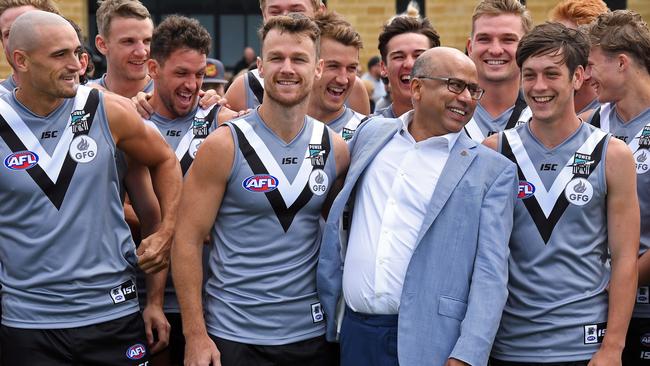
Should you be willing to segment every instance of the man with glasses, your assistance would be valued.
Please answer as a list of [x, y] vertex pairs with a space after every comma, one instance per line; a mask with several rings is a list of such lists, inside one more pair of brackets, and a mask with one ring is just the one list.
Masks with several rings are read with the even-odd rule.
[[[413, 64], [410, 85], [414, 109], [399, 118], [376, 118], [358, 128], [350, 143], [351, 163], [344, 187], [332, 206], [322, 241], [317, 280], [319, 295], [327, 323], [327, 337], [331, 342], [340, 334], [342, 366], [399, 365], [404, 366], [437, 365], [486, 365], [506, 297], [508, 241], [511, 230], [517, 183], [515, 165], [473, 141], [462, 131], [484, 91], [477, 84], [477, 70], [472, 60], [454, 48], [438, 47], [424, 52]], [[337, 328], [338, 303], [346, 308]], [[350, 207], [349, 214], [342, 214], [346, 206]], [[339, 229], [349, 229], [342, 236]]]

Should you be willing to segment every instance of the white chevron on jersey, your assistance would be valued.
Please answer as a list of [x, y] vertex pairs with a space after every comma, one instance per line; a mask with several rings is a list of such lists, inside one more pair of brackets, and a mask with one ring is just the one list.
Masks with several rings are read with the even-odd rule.
[[[534, 199], [536, 199], [546, 218], [549, 217], [559, 197], [562, 193], [569, 182], [574, 176], [572, 167], [574, 156], [573, 154], [554, 181], [550, 189], [546, 189], [523, 144], [518, 133], [515, 129], [505, 130], [504, 135], [508, 142], [520, 168], [528, 182], [532, 183], [535, 187]], [[590, 156], [597, 145], [607, 133], [601, 130], [596, 129], [576, 152]]]
[[254, 76], [255, 76], [262, 88], [264, 88], [264, 81], [263, 77], [259, 74], [259, 70], [257, 68], [250, 71]]
[[[64, 162], [69, 151], [70, 145], [74, 135], [70, 126], [72, 116], [69, 117], [68, 122], [56, 146], [52, 156], [50, 156], [42, 146], [37, 138], [8, 103], [0, 98], [0, 112], [9, 126], [27, 149], [37, 154], [39, 158], [38, 164], [48, 176], [52, 182], [56, 182], [61, 171]], [[79, 86], [76, 94], [73, 111], [79, 110], [83, 110], [89, 94], [92, 88], [83, 86]]]
[[0, 94], [2, 94], [9, 93], [10, 91], [2, 85], [0, 83]]
[[[191, 143], [195, 136], [194, 132], [192, 127], [190, 127], [181, 140], [178, 145], [175, 152], [177, 159], [180, 161], [188, 151], [190, 147]], [[199, 108], [195, 116], [195, 117], [200, 118], [205, 118], [214, 107], [215, 105], [205, 109], [203, 108]], [[215, 120], [216, 122], [216, 115]]]
[[[295, 201], [308, 183], [310, 174], [312, 171], [312, 166], [309, 151], [309, 146], [306, 146], [304, 159], [300, 168], [292, 183], [287, 179], [283, 171], [260, 137], [256, 134], [251, 125], [243, 119], [238, 119], [230, 122], [237, 126], [242, 132], [252, 147], [267, 170], [269, 174], [275, 177], [279, 180], [277, 189], [285, 202], [286, 207], [290, 207]], [[312, 133], [309, 144], [321, 144], [325, 124], [314, 120]]]
[[[600, 113], [600, 129], [606, 132], [610, 132], [610, 120], [609, 116], [611, 112], [612, 108], [612, 103], [606, 103], [601, 106]], [[641, 128], [635, 135], [627, 145], [634, 154], [639, 148], [639, 139], [643, 132], [643, 128]]]

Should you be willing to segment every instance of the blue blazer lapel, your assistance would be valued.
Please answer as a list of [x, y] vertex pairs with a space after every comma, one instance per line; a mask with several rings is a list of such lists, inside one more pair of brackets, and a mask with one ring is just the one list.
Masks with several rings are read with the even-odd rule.
[[442, 171], [430, 202], [428, 211], [425, 215], [416, 243], [418, 244], [436, 218], [474, 159], [476, 155], [475, 149], [478, 144], [472, 140], [462, 131], [451, 151], [447, 161]]

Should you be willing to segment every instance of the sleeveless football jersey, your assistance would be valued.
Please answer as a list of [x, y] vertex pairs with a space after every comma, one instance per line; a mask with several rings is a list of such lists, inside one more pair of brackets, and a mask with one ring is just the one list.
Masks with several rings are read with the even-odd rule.
[[235, 157], [223, 199], [211, 236], [213, 244], [210, 260], [211, 274], [206, 286], [206, 324], [210, 334], [237, 342], [260, 345], [282, 345], [324, 335], [324, 319], [316, 291], [315, 273], [319, 249], [321, 211], [328, 192], [336, 178], [334, 153], [331, 142], [332, 132], [322, 123], [306, 116], [302, 130], [290, 143], [286, 143], [267, 127], [256, 111], [244, 117], [228, 122], [235, 144]]
[[[221, 106], [217, 105], [205, 109], [197, 107], [186, 116], [171, 120], [155, 113], [151, 117], [149, 121], [154, 124], [169, 145], [175, 153], [180, 163], [183, 175], [185, 175], [194, 159], [200, 145], [211, 131], [216, 130], [217, 124], [216, 117]], [[165, 313], [180, 313], [180, 308], [174, 287], [170, 268], [164, 293], [164, 304], [163, 308]], [[146, 303], [146, 290], [139, 293], [141, 306], [143, 308]], [[144, 276], [138, 276], [138, 284], [139, 288], [144, 289]], [[206, 259], [209, 252], [209, 247], [204, 246], [204, 251], [203, 258]], [[207, 268], [207, 264], [204, 259], [204, 273]]]
[[250, 109], [254, 109], [261, 104], [263, 99], [264, 89], [264, 82], [257, 69], [253, 69], [244, 74], [244, 78], [245, 98], [246, 108]]
[[0, 95], [6, 93], [11, 93], [17, 86], [13, 77], [13, 74], [10, 74], [6, 79], [1, 82], [0, 83]]
[[0, 152], [4, 165], [0, 180], [0, 249], [2, 295], [2, 324], [11, 327], [45, 329], [80, 327], [116, 319], [138, 311], [134, 268], [137, 262], [134, 244], [124, 218], [119, 193], [119, 181], [114, 155], [116, 150], [105, 113], [102, 92], [79, 85], [76, 97], [67, 99], [46, 117], [37, 116], [23, 106], [12, 93], [0, 96]]
[[[107, 86], [106, 83], [105, 79], [107, 74], [103, 74], [100, 78], [89, 81], [89, 83], [94, 83], [99, 85], [103, 88], [110, 91]], [[148, 93], [153, 92], [154, 86], [153, 78], [152, 80], [151, 78], [147, 84], [146, 84], [142, 90], [143, 92]]]
[[[626, 123], [621, 120], [616, 111], [616, 106], [606, 102], [600, 109], [600, 128], [625, 142], [633, 153], [636, 165], [637, 179], [637, 192], [639, 201], [641, 218], [640, 247], [639, 255], [645, 253], [650, 247], [650, 189], [650, 176], [648, 172], [650, 168], [650, 107]], [[649, 286], [640, 286], [637, 291], [636, 305], [634, 311], [633, 317], [650, 318], [650, 293]]]
[[492, 351], [492, 357], [503, 361], [549, 363], [590, 359], [599, 347], [605, 332], [608, 304], [608, 297], [605, 289], [609, 281], [610, 273], [607, 263], [607, 231], [605, 157], [610, 135], [583, 122], [576, 132], [555, 148], [549, 149], [540, 143], [531, 132], [528, 124], [502, 132], [499, 151], [518, 165], [519, 183], [519, 199], [515, 206], [514, 223], [510, 241], [509, 278], [509, 295]]
[[327, 126], [342, 137], [345, 142], [349, 141], [353, 136], [357, 128], [361, 121], [365, 119], [365, 116], [359, 113], [354, 111], [348, 107], [344, 107], [344, 111], [341, 115], [331, 122], [327, 123]]
[[506, 110], [499, 116], [494, 118], [478, 103], [472, 118], [464, 127], [466, 132], [470, 138], [479, 143], [491, 135], [505, 130], [513, 128], [521, 124], [528, 122], [532, 116], [532, 111], [527, 106], [522, 94], [520, 93], [514, 106]]

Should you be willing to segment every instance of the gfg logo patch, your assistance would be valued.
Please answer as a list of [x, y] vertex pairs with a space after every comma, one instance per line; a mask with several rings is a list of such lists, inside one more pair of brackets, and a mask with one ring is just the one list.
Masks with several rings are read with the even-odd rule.
[[268, 192], [275, 190], [278, 186], [279, 182], [277, 178], [271, 175], [265, 174], [257, 174], [259, 175], [254, 175], [247, 178], [242, 182], [242, 186], [247, 190], [253, 192], [259, 192], [263, 193]]
[[138, 360], [142, 358], [146, 355], [146, 348], [141, 344], [135, 344], [127, 349], [126, 353], [126, 357], [129, 359], [134, 360]]
[[14, 170], [24, 170], [29, 169], [33, 167], [38, 163], [39, 159], [38, 155], [31, 151], [21, 151], [12, 154], [6, 157], [4, 161], [4, 165], [9, 169]]

